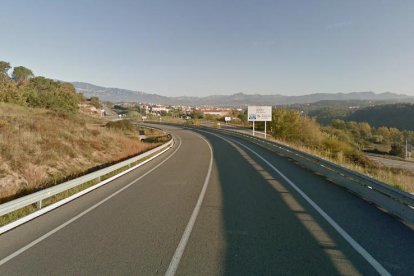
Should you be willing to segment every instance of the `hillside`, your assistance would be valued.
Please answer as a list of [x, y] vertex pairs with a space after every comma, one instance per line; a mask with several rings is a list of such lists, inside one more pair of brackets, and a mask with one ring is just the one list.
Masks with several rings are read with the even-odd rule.
[[348, 121], [367, 122], [372, 126], [377, 127], [384, 126], [397, 128], [403, 130], [414, 130], [414, 104], [406, 103], [401, 103], [397, 104], [393, 104], [381, 105], [370, 107], [365, 108], [358, 110], [344, 118]]
[[140, 102], [160, 104], [183, 105], [196, 105], [200, 106], [204, 105], [227, 106], [262, 105], [282, 105], [312, 103], [327, 100], [357, 100], [410, 101], [414, 101], [414, 97], [410, 97], [406, 95], [396, 94], [388, 92], [378, 94], [371, 92], [335, 93], [319, 93], [300, 96], [288, 96], [276, 94], [274, 95], [266, 95], [238, 93], [231, 95], [214, 95], [203, 97], [190, 97], [186, 96], [178, 97], [169, 97], [129, 90], [116, 88], [108, 88], [80, 82], [72, 82], [77, 91], [82, 93], [88, 97], [96, 96], [105, 101], [120, 102]]
[[117, 123], [124, 123], [122, 127], [107, 124], [105, 120], [99, 117], [101, 104], [96, 97], [87, 102], [82, 95], [78, 94], [72, 84], [58, 81], [39, 76], [35, 76], [31, 70], [22, 66], [15, 67], [10, 75], [9, 72], [12, 68], [8, 62], [0, 61], [0, 202], [27, 193], [53, 185], [78, 176], [96, 168], [110, 164], [140, 153], [158, 145], [139, 142], [135, 129], [129, 121]]
[[23, 107], [12, 104], [0, 103], [0, 200], [21, 193], [25, 193], [58, 183], [68, 177], [73, 177], [83, 173], [95, 167], [123, 159], [148, 149], [154, 145], [141, 143], [134, 137], [134, 133], [104, 128], [104, 121], [80, 113], [69, 116], [63, 116], [45, 109]]
[[169, 98], [155, 94], [151, 94], [143, 92], [124, 89], [114, 88], [109, 88], [98, 86], [92, 84], [79, 82], [72, 82], [77, 91], [81, 93], [87, 97], [99, 97], [102, 101], [119, 102], [140, 102], [161, 103], [165, 103], [169, 101]]

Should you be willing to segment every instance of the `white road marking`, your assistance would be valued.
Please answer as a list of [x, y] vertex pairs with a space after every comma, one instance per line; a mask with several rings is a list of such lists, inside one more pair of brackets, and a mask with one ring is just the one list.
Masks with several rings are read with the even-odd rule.
[[37, 244], [44, 240], [65, 227], [70, 224], [87, 214], [110, 199], [117, 195], [131, 186], [155, 170], [171, 158], [178, 151], [182, 143], [180, 138], [180, 141], [178, 146], [173, 153], [160, 163], [144, 174], [138, 178], [128, 184], [119, 190], [110, 195], [79, 214], [57, 227], [38, 238], [25, 246], [16, 251], [8, 256], [0, 260], [0, 266], [1, 266], [16, 257]]
[[203, 137], [198, 134], [197, 135], [206, 142], [210, 150], [211, 157], [209, 166], [207, 174], [200, 194], [194, 209], [177, 248], [176, 249], [168, 268], [165, 275], [168, 276], [173, 276], [176, 272], [182, 256], [186, 247], [194, 225], [198, 215], [201, 205], [205, 195], [206, 191], [210, 178], [212, 170], [213, 160], [213, 151], [211, 146], [209, 142]]
[[90, 192], [101, 187], [114, 180], [142, 166], [156, 158], [171, 148], [171, 146], [153, 156], [126, 170], [100, 182], [67, 198], [64, 199], [40, 209], [30, 214], [8, 224], [4, 226], [0, 227], [0, 235], [13, 229], [53, 210]]
[[249, 147], [233, 139], [229, 138], [225, 138], [220, 135], [211, 132], [200, 130], [216, 136], [228, 142], [233, 142], [241, 146], [249, 151], [259, 158], [284, 179], [291, 187], [297, 191], [299, 195], [311, 205], [347, 242], [381, 275], [391, 275], [382, 265], [355, 240], [324, 211], [311, 199], [297, 186], [288, 178], [268, 161], [255, 151]]

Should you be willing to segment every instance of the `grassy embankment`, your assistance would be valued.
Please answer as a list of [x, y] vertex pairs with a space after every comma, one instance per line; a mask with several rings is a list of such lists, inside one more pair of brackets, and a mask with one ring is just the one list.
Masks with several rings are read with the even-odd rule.
[[412, 193], [414, 192], [414, 175], [406, 170], [400, 169], [390, 168], [374, 162], [370, 161], [366, 162], [369, 164], [362, 165], [345, 158], [342, 156], [334, 156], [328, 151], [322, 151], [316, 148], [314, 148], [298, 143], [287, 142], [282, 140], [278, 140], [278, 142], [288, 145], [308, 153], [318, 156], [335, 163], [350, 169], [361, 173], [383, 182], [388, 184], [399, 189]]
[[[368, 144], [367, 141], [371, 140], [376, 129], [371, 129], [368, 124], [351, 122], [347, 123], [340, 121], [329, 127], [323, 127], [318, 124], [315, 119], [303, 115], [296, 111], [281, 109], [277, 109], [273, 111], [272, 123], [269, 124], [272, 131], [272, 136], [281, 143], [284, 143], [304, 151], [331, 161], [389, 184], [397, 188], [410, 192], [414, 192], [414, 174], [406, 170], [390, 168], [369, 160], [361, 150]], [[396, 132], [399, 140], [402, 133]], [[395, 129], [389, 129], [395, 132]]]
[[[372, 139], [378, 137], [378, 133], [381, 132], [384, 142], [375, 144], [375, 146], [390, 147], [390, 144], [402, 139], [403, 134], [395, 129], [390, 129], [382, 127], [377, 129], [372, 129], [367, 123], [359, 123], [338, 121], [330, 127], [324, 127], [318, 124], [315, 119], [304, 115], [296, 111], [278, 108], [274, 110], [272, 121], [268, 123], [268, 130], [274, 140], [280, 143], [285, 144], [328, 160], [353, 170], [364, 174], [389, 184], [397, 188], [410, 192], [414, 192], [414, 174], [405, 170], [386, 167], [382, 165], [369, 160], [361, 150], [362, 148], [372, 146]], [[256, 125], [257, 130], [264, 131], [263, 123], [258, 122]], [[194, 119], [186, 122], [188, 124], [196, 124]]]
[[138, 140], [136, 130], [119, 127], [105, 127], [105, 122], [101, 119], [85, 115], [81, 113], [66, 114], [60, 114], [46, 109], [25, 107], [7, 103], [0, 103], [0, 198], [2, 202], [64, 181], [81, 175], [93, 170], [116, 162], [138, 154], [158, 145], [143, 143]]

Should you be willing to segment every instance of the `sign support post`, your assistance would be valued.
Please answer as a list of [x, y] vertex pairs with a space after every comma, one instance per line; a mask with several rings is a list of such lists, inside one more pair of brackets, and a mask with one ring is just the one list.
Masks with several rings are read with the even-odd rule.
[[265, 130], [264, 137], [266, 140], [267, 134], [267, 121], [265, 121]]
[[253, 121], [253, 136], [255, 136], [255, 121]]

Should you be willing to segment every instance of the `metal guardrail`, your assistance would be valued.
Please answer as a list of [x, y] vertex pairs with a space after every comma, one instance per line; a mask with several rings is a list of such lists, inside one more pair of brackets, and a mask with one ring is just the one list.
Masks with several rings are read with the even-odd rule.
[[324, 175], [333, 182], [347, 189], [368, 201], [375, 204], [389, 213], [398, 217], [409, 224], [414, 225], [414, 195], [391, 186], [387, 184], [355, 171], [349, 169], [324, 159], [277, 142], [238, 132], [234, 130], [219, 129], [221, 131], [255, 142], [264, 147], [273, 150], [279, 150], [281, 153], [311, 169]]
[[0, 216], [2, 216], [25, 207], [32, 204], [37, 203], [39, 210], [42, 206], [42, 202], [43, 200], [60, 193], [78, 186], [92, 180], [96, 179], [100, 179], [101, 177], [126, 166], [131, 167], [131, 164], [139, 160], [149, 156], [153, 154], [166, 148], [171, 147], [173, 143], [173, 139], [170, 139], [170, 141], [158, 147], [126, 160], [108, 167], [99, 170], [80, 177], [75, 179], [70, 180], [52, 187], [30, 194], [2, 204], [0, 206]]
[[141, 141], [146, 142], [163, 142], [164, 138], [168, 139], [167, 140], [171, 139], [171, 134], [160, 128], [152, 126], [145, 125], [141, 123], [133, 123], [133, 125], [139, 128], [145, 128], [162, 132], [163, 134], [164, 135], [156, 136], [152, 137], [152, 136], [141, 139]]
[[134, 126], [139, 127], [146, 128], [159, 131], [163, 132], [166, 135], [168, 135], [168, 132], [167, 132], [161, 128], [156, 127], [152, 126], [149, 126], [142, 123], [133, 123]]

